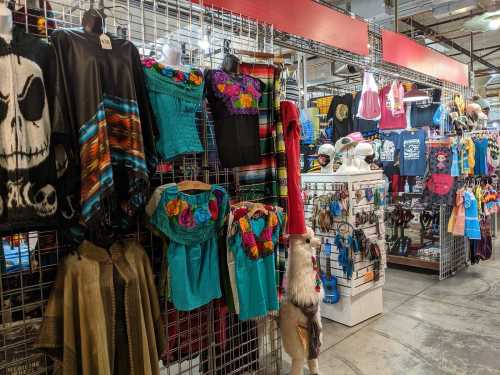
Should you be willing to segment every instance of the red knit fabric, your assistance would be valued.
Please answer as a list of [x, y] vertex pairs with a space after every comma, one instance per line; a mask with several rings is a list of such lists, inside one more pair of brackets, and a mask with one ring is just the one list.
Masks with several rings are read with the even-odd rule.
[[287, 173], [288, 179], [287, 183], [288, 191], [288, 234], [302, 234], [306, 233], [304, 214], [304, 208], [301, 187], [300, 164], [300, 115], [295, 103], [288, 101], [283, 101], [280, 105], [280, 109], [283, 126], [287, 161]]

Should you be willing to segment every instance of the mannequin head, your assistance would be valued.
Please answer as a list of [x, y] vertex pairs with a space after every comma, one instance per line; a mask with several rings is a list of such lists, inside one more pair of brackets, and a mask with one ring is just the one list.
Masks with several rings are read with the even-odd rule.
[[372, 156], [374, 152], [371, 144], [367, 142], [360, 142], [354, 149], [355, 164], [359, 170], [359, 171], [363, 171], [366, 172], [370, 171], [370, 165], [365, 161], [366, 157]]
[[231, 54], [226, 54], [222, 63], [221, 67], [226, 73], [235, 74], [239, 74], [239, 70], [240, 60], [235, 55]]
[[178, 43], [173, 41], [170, 41], [163, 46], [162, 51], [162, 58], [160, 62], [161, 63], [167, 66], [175, 67], [176, 66], [178, 67], [182, 65], [182, 51]]
[[335, 153], [335, 149], [333, 145], [329, 144], [324, 144], [319, 147], [318, 152], [318, 161], [321, 167], [321, 173], [333, 173], [333, 165]]

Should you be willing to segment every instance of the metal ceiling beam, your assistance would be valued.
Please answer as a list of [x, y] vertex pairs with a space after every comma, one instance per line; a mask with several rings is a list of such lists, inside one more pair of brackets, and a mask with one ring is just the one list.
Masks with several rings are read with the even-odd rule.
[[432, 24], [426, 26], [432, 28], [438, 26], [439, 26], [458, 21], [466, 20], [485, 13], [485, 11], [483, 10], [481, 11], [472, 12], [466, 15], [438, 22]]
[[[487, 47], [476, 48], [475, 47], [474, 52], [487, 52], [479, 57], [483, 58], [493, 53], [496, 53], [498, 48], [500, 47], [500, 44], [496, 44], [498, 45], [495, 45]], [[459, 56], [464, 54], [460, 53], [452, 53], [454, 54], [449, 54], [448, 57], [454, 57]], [[489, 50], [496, 50], [493, 52], [488, 52], [486, 51], [491, 51]]]
[[[466, 20], [485, 13], [485, 11], [477, 11], [479, 12], [474, 12], [467, 15], [445, 20], [435, 23], [428, 25], [426, 25], [427, 27], [432, 28], [438, 26], [444, 25], [458, 21]], [[412, 17], [408, 17], [404, 19], [400, 20], [411, 26], [412, 22]], [[412, 31], [411, 29], [404, 31], [404, 34], [409, 35], [413, 32]]]
[[473, 62], [479, 63], [483, 65], [500, 73], [500, 67], [498, 67], [477, 55], [471, 52], [467, 49], [446, 37], [438, 35], [438, 33], [430, 27], [422, 24], [414, 20], [404, 19], [402, 21], [425, 33], [429, 38], [434, 39], [440, 43], [454, 49], [468, 57], [475, 61]]
[[480, 56], [483, 58], [487, 57], [488, 56], [498, 52], [499, 50], [500, 52], [500, 47], [497, 47], [497, 48], [482, 55]]

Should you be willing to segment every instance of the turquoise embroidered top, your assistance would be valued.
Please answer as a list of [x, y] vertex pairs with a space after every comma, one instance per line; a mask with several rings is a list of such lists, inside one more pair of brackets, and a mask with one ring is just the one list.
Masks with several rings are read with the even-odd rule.
[[228, 210], [228, 195], [222, 186], [213, 185], [211, 191], [203, 191], [196, 194], [189, 194], [178, 191], [177, 185], [171, 185], [164, 190], [159, 203], [151, 219], [151, 223], [160, 231], [169, 238], [168, 254], [168, 263], [170, 271], [170, 278], [171, 298], [177, 310], [184, 311], [190, 311], [206, 304], [212, 300], [221, 297], [218, 245], [218, 232], [224, 224], [224, 220]]
[[196, 123], [196, 114], [201, 108], [204, 89], [204, 80], [202, 72], [196, 68], [186, 72], [167, 67], [148, 59], [143, 62], [146, 82], [151, 104], [156, 120], [160, 135], [156, 143], [157, 149], [164, 160], [171, 160], [183, 154], [203, 152]]
[[[277, 210], [273, 211], [277, 218], [277, 223], [270, 224], [268, 215], [256, 216], [249, 218], [246, 214], [242, 222], [237, 209], [234, 214], [234, 221], [232, 227], [237, 231], [228, 238], [229, 251], [233, 253], [235, 260], [235, 269], [237, 296], [239, 307], [239, 320], [246, 320], [261, 317], [279, 309], [277, 286], [275, 256], [277, 247], [283, 224], [283, 213]], [[265, 246], [266, 239], [265, 232], [272, 226], [271, 234], [272, 251], [266, 251]], [[246, 239], [248, 231], [250, 226], [253, 238]]]

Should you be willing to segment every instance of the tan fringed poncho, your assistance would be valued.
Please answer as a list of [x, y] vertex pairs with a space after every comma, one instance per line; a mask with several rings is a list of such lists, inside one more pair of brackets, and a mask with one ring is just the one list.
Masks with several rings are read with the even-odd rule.
[[[48, 303], [37, 347], [43, 350], [57, 360], [60, 375], [159, 375], [159, 355], [164, 347], [164, 331], [161, 326], [159, 303], [149, 259], [143, 248], [136, 241], [120, 241], [112, 245], [109, 252], [85, 240], [79, 250], [80, 255], [69, 255], [60, 267], [55, 285]], [[124, 311], [115, 311], [117, 306], [122, 306]], [[120, 374], [126, 369], [128, 374]], [[121, 353], [115, 357], [115, 353]]]

